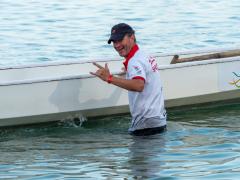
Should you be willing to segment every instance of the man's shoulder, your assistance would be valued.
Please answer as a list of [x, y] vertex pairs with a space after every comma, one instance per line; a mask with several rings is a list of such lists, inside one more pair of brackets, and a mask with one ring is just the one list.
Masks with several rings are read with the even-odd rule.
[[149, 57], [149, 56], [144, 50], [140, 49], [135, 53], [135, 55], [133, 57], [133, 61], [145, 62]]
[[139, 48], [139, 49], [136, 54], [139, 56], [149, 57], [148, 56], [148, 54], [145, 49]]

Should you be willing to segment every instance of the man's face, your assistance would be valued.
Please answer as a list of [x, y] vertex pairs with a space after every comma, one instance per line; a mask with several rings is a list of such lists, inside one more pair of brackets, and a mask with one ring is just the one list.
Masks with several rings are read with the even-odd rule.
[[126, 34], [122, 40], [117, 41], [113, 41], [113, 46], [117, 52], [118, 52], [121, 57], [125, 57], [126, 58], [133, 46], [135, 44], [134, 39], [134, 34], [130, 35]]

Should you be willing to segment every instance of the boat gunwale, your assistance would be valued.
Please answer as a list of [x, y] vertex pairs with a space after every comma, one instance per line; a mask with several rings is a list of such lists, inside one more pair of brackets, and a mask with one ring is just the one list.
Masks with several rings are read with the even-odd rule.
[[159, 66], [159, 70], [169, 69], [173, 69], [187, 67], [202, 65], [211, 64], [227, 63], [229, 62], [240, 61], [240, 56], [237, 56], [233, 57], [223, 58], [211, 59], [207, 60], [195, 61], [180, 63], [164, 65]]
[[[101, 58], [103, 59], [88, 60], [90, 59], [82, 60], [74, 60], [56, 61], [50, 62], [52, 61], [41, 63], [33, 63], [26, 65], [27, 64], [21, 65], [16, 65], [0, 66], [0, 70], [18, 69], [33, 68], [41, 67], [56, 66], [68, 65], [79, 64], [83, 64], [97, 62], [101, 62], [122, 61], [122, 59], [118, 58]], [[154, 55], [151, 56], [158, 58], [165, 57], [167, 57], [177, 55], [182, 55], [199, 54], [210, 53], [221, 52], [225, 51], [236, 50], [240, 48], [234, 47], [230, 48], [224, 48], [202, 49], [188, 50], [180, 52], [164, 53], [157, 53]]]
[[[90, 74], [81, 74], [77, 75], [72, 75], [56, 77], [46, 78], [33, 79], [19, 80], [14, 81], [0, 82], [0, 87], [3, 86], [19, 85], [28, 84], [41, 83], [45, 82], [60, 81], [66, 80], [83, 79], [91, 78], [96, 77]], [[182, 63], [174, 64], [162, 65], [157, 68], [160, 70], [173, 69], [180, 68], [196, 66], [210, 64], [225, 63], [229, 62], [240, 61], [240, 56], [236, 56], [238, 57], [231, 57], [227, 58], [215, 59], [199, 61], [186, 62]], [[120, 71], [116, 71], [111, 73], [114, 75], [119, 75], [123, 73]]]

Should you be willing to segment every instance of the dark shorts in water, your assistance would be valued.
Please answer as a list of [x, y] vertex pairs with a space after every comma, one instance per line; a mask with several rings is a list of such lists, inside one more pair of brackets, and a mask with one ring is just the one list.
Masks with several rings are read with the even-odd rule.
[[133, 131], [130, 131], [131, 136], [132, 135], [139, 136], [145, 136], [157, 134], [165, 132], [167, 128], [166, 129], [166, 125], [164, 126], [152, 128], [141, 129]]

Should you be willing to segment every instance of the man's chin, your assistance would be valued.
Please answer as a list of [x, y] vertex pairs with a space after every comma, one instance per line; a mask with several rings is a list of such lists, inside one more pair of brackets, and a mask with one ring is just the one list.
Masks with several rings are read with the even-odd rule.
[[123, 53], [118, 52], [119, 56], [124, 57], [126, 57], [126, 55], [127, 54]]

